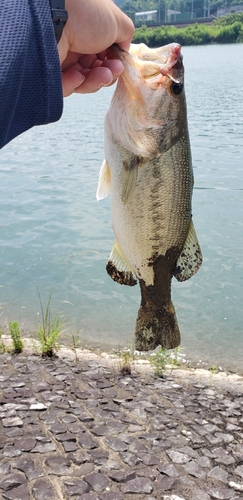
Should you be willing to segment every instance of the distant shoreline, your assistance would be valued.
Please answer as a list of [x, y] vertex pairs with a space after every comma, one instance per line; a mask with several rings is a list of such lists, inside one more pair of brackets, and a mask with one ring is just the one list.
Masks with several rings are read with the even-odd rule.
[[161, 25], [152, 28], [145, 25], [138, 28], [136, 28], [133, 40], [134, 43], [144, 43], [150, 47], [157, 47], [171, 43], [176, 42], [184, 46], [193, 45], [219, 44], [236, 43], [243, 43], [243, 14], [235, 14], [237, 13], [213, 20], [211, 23], [206, 24], [201, 21], [184, 24], [185, 28], [176, 23]]

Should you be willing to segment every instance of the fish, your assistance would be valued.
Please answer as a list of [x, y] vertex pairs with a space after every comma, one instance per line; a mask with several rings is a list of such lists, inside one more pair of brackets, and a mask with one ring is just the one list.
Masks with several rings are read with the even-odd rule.
[[121, 59], [125, 69], [118, 80], [104, 124], [104, 145], [105, 159], [100, 170], [96, 199], [101, 200], [110, 194], [112, 224], [115, 240], [106, 268], [107, 272], [114, 281], [124, 285], [133, 286], [139, 283], [141, 292], [141, 302], [136, 322], [135, 335], [135, 349], [141, 351], [153, 350], [159, 345], [166, 349], [172, 349], [178, 346], [181, 340], [179, 327], [171, 297], [171, 283], [173, 276], [180, 282], [187, 280], [197, 272], [202, 263], [202, 255], [192, 219], [192, 204], [193, 174], [187, 116], [187, 110], [184, 85], [184, 68], [180, 44], [172, 43], [153, 50], [144, 44], [131, 44], [129, 51], [120, 50], [118, 46], [111, 46], [112, 57]]

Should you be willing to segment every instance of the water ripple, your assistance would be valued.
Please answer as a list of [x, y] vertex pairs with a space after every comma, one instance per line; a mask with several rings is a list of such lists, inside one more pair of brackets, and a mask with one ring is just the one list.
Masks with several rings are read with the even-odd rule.
[[[0, 290], [1, 322], [17, 319], [28, 329], [38, 327], [40, 308], [35, 283], [39, 286], [44, 302], [55, 283], [52, 310], [65, 314], [69, 328], [81, 331], [80, 335], [89, 342], [115, 346], [132, 338], [140, 295], [138, 287], [130, 288], [122, 287], [112, 281], [106, 273], [105, 267], [113, 242], [108, 198], [97, 204], [95, 197], [99, 169], [103, 159], [103, 121], [113, 91], [111, 87], [91, 96], [72, 96], [65, 101], [64, 117], [56, 124], [36, 128], [19, 137], [1, 151]], [[242, 249], [242, 203], [243, 177], [242, 162], [243, 96], [241, 86], [242, 76], [239, 61], [243, 59], [243, 44], [215, 46], [187, 47], [183, 49], [186, 72], [186, 90], [195, 182], [193, 201], [194, 222], [204, 257], [204, 263], [199, 273], [186, 283], [173, 282], [172, 290], [182, 334], [183, 344], [189, 357], [234, 368], [242, 364], [243, 340], [242, 282], [243, 278]]]

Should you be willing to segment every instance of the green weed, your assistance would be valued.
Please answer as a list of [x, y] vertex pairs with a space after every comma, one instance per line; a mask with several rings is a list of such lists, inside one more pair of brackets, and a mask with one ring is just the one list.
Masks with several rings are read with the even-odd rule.
[[22, 338], [20, 329], [19, 325], [17, 321], [13, 321], [15, 322], [9, 322], [9, 329], [13, 344], [14, 350], [17, 353], [21, 353], [23, 349], [24, 345]]
[[217, 373], [218, 372], [218, 368], [214, 365], [212, 365], [209, 369], [209, 371], [213, 374]]
[[219, 372], [219, 370], [216, 365], [212, 365], [209, 369], [210, 375], [210, 382], [212, 386], [213, 383], [213, 376]]
[[37, 289], [41, 308], [42, 324], [39, 328], [37, 333], [39, 342], [40, 342], [42, 356], [46, 356], [50, 357], [54, 356], [54, 351], [59, 348], [58, 341], [59, 336], [62, 329], [65, 323], [65, 320], [61, 320], [61, 317], [56, 316], [51, 320], [51, 313], [50, 309], [51, 301], [54, 289], [51, 290], [44, 312], [44, 310], [42, 301], [38, 287]]
[[0, 328], [0, 353], [3, 353], [8, 352], [8, 347], [4, 342], [2, 338], [3, 334], [2, 330]]
[[170, 355], [170, 363], [173, 369], [181, 365], [181, 361], [183, 348], [179, 347], [178, 347], [174, 349]]
[[162, 378], [163, 378], [166, 367], [168, 364], [170, 360], [170, 355], [169, 351], [162, 347], [160, 347], [160, 349], [155, 353], [150, 356], [150, 363], [154, 370], [156, 375]]
[[132, 364], [135, 358], [134, 351], [134, 346], [132, 345], [127, 345], [129, 346], [123, 348], [119, 353], [120, 359], [120, 363], [119, 370], [121, 375], [124, 376], [131, 375], [132, 371]]
[[80, 339], [79, 335], [78, 335], [80, 331], [77, 331], [73, 333], [69, 333], [65, 335], [65, 339], [66, 338], [70, 341], [71, 339], [71, 348], [72, 350], [75, 354], [75, 358], [76, 362], [78, 360], [77, 351], [78, 348], [80, 344]]
[[163, 378], [166, 367], [169, 366], [173, 369], [176, 368], [181, 365], [182, 352], [183, 348], [179, 347], [175, 348], [171, 352], [162, 347], [160, 347], [160, 348], [157, 352], [152, 354], [150, 357], [150, 363], [154, 370], [156, 375], [162, 378]]

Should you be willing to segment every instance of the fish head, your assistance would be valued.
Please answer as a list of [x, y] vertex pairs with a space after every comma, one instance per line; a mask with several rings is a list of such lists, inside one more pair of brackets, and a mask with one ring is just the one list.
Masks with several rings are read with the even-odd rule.
[[173, 43], [156, 49], [151, 49], [144, 44], [131, 44], [129, 52], [121, 50], [117, 45], [110, 47], [111, 57], [120, 59], [124, 66], [124, 70], [118, 80], [117, 85], [112, 101], [107, 120], [107, 126], [112, 129], [113, 137], [122, 144], [124, 148], [140, 156], [150, 158], [156, 156], [169, 149], [180, 137], [187, 124], [184, 85], [184, 70], [180, 44]]

